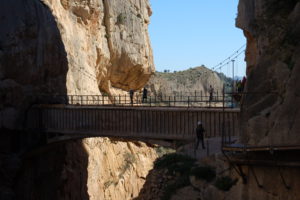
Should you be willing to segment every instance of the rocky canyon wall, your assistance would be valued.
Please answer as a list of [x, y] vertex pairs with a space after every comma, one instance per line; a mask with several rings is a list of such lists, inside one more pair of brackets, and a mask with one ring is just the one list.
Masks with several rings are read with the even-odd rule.
[[43, 2], [48, 6], [55, 17], [65, 46], [68, 58], [69, 68], [67, 79], [67, 85], [68, 93], [75, 94], [98, 94], [100, 90], [109, 94], [116, 94], [117, 91], [133, 89], [139, 89], [147, 82], [154, 69], [151, 46], [148, 34], [148, 26], [152, 12], [148, 1], [142, 0], [101, 0], [103, 1], [95, 0], [44, 0]]
[[34, 103], [38, 103], [36, 97], [41, 94], [77, 94], [77, 95], [106, 93], [112, 95], [125, 93], [130, 89], [141, 89], [154, 71], [152, 51], [148, 34], [148, 26], [152, 12], [148, 0], [2, 0], [0, 4], [0, 122], [1, 138], [7, 138], [14, 146], [1, 142], [1, 150], [6, 148], [5, 153], [1, 151], [0, 164], [1, 168], [0, 199], [130, 199], [137, 195], [144, 182], [144, 178], [151, 168], [156, 156], [153, 148], [141, 143], [117, 141], [106, 138], [93, 138], [62, 143], [40, 149], [41, 153], [33, 152], [24, 158], [19, 157], [25, 152], [18, 152], [18, 141], [25, 142], [27, 133], [10, 131], [16, 129], [22, 130], [27, 109]]
[[[241, 141], [250, 145], [265, 145], [269, 146], [276, 145], [300, 145], [300, 115], [299, 111], [300, 107], [300, 84], [299, 80], [300, 66], [300, 4], [299, 0], [239, 0], [238, 15], [236, 25], [244, 31], [244, 34], [247, 39], [246, 59], [247, 65], [247, 75], [246, 92], [248, 93], [243, 96], [243, 101], [241, 125]], [[241, 167], [247, 178], [247, 184], [243, 184], [240, 190], [241, 193], [239, 199], [247, 200], [256, 199], [288, 199], [293, 200], [299, 199], [299, 180], [294, 177], [299, 177], [299, 167], [289, 164], [294, 161], [298, 162], [299, 154], [298, 150], [293, 151], [254, 153], [255, 159], [261, 159], [270, 162], [272, 165], [265, 166], [261, 165], [247, 166]], [[277, 159], [283, 161], [283, 167], [278, 166], [276, 163], [271, 163]]]
[[238, 8], [237, 26], [243, 30], [247, 40], [246, 58], [247, 64], [247, 79], [246, 90], [249, 94], [245, 95], [243, 101], [243, 116], [242, 123], [243, 141], [249, 144], [258, 145], [287, 145], [300, 144], [300, 138], [299, 134], [300, 126], [300, 84], [299, 80], [300, 66], [300, 48], [299, 44], [300, 38], [300, 2], [297, 0], [240, 0]]
[[18, 0], [14, 1], [4, 0], [1, 2], [0, 31], [0, 90], [1, 98], [0, 103], [1, 109], [0, 116], [5, 116], [1, 126], [11, 128], [20, 126], [23, 109], [36, 101], [31, 97], [43, 94], [75, 94], [79, 95], [88, 94], [99, 94], [103, 92], [113, 95], [125, 93], [130, 89], [141, 89], [154, 71], [153, 57], [148, 32], [148, 26], [152, 12], [148, 0], [102, 0], [33, 0]]
[[62, 199], [67, 200], [107, 200], [132, 199], [138, 196], [140, 189], [142, 188], [149, 170], [153, 168], [153, 161], [157, 158], [156, 151], [152, 147], [140, 142], [131, 142], [118, 140], [114, 140], [107, 138], [89, 138], [84, 140], [70, 141], [67, 143], [59, 143], [48, 146], [28, 154], [24, 160], [16, 186], [16, 195], [17, 199], [32, 200]]

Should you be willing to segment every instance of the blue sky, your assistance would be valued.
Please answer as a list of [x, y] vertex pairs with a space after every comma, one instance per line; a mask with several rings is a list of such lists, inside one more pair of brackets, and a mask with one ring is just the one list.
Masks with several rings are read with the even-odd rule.
[[[237, 15], [237, 8], [238, 0], [150, 0], [153, 12], [151, 19], [151, 23], [149, 27], [149, 31], [154, 55], [155, 66], [157, 71], [162, 71], [165, 69], [172, 71], [177, 71], [186, 69], [197, 66], [204, 65], [211, 68], [225, 59], [246, 42], [245, 38], [241, 30], [235, 27], [235, 19]], [[235, 74], [241, 76], [245, 74], [244, 53], [235, 61]], [[231, 75], [231, 68], [226, 65], [221, 71], [228, 75]]]

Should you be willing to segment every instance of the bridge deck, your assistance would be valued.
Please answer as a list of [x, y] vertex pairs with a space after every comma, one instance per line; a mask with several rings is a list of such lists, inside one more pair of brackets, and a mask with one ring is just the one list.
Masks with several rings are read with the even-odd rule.
[[202, 121], [206, 131], [206, 137], [220, 137], [222, 132], [222, 124], [225, 123], [225, 134], [237, 135], [238, 131], [238, 121], [239, 109], [225, 109], [224, 113], [222, 109], [209, 108], [152, 107], [121, 107], [99, 106], [49, 105], [40, 105], [30, 109], [27, 118], [27, 129], [48, 133], [56, 133], [72, 135], [101, 136], [128, 137], [179, 140], [191, 140], [195, 138], [195, 129], [198, 121]]

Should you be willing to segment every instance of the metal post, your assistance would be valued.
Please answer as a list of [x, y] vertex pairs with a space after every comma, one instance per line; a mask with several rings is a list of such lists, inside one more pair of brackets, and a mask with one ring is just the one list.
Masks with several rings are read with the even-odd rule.
[[234, 64], [235, 60], [231, 60], [232, 62], [232, 89], [231, 102], [231, 106], [233, 109], [233, 95], [235, 91], [235, 87], [234, 72]]
[[223, 106], [222, 110], [223, 114], [222, 112], [222, 119], [223, 117], [222, 122], [222, 148], [223, 148], [225, 141], [225, 84], [223, 84], [223, 103], [222, 107]]
[[209, 152], [210, 154], [209, 149], [209, 140], [207, 138], [207, 143], [206, 147], [207, 151], [207, 156], [209, 156]]
[[203, 96], [202, 92], [203, 91], [200, 92], [201, 98], [201, 102], [203, 101], [203, 97], [202, 94]]
[[234, 64], [235, 60], [231, 60], [232, 62], [232, 80], [233, 78], [232, 87], [232, 92], [233, 94], [235, 90], [235, 86], [234, 73]]
[[176, 96], [174, 96], [174, 108], [175, 106], [176, 100]]
[[121, 95], [119, 93], [119, 103], [121, 106]]
[[170, 95], [169, 98], [169, 108], [171, 106], [170, 103]]
[[188, 95], [188, 108], [189, 106], [190, 97]]
[[150, 97], [150, 108], [151, 106], [151, 95]]

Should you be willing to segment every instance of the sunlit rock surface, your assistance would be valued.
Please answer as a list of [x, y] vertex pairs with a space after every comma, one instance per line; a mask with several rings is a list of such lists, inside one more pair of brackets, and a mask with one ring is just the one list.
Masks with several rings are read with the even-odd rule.
[[68, 57], [69, 69], [67, 79], [67, 85], [68, 93], [85, 94], [99, 94], [99, 89], [110, 94], [114, 94], [119, 90], [139, 89], [147, 82], [154, 69], [151, 47], [147, 29], [150, 21], [149, 19], [152, 13], [151, 9], [147, 0], [136, 1], [118, 0], [106, 0], [102, 1], [94, 0], [87, 1], [75, 0], [44, 0], [51, 10], [56, 19]]

